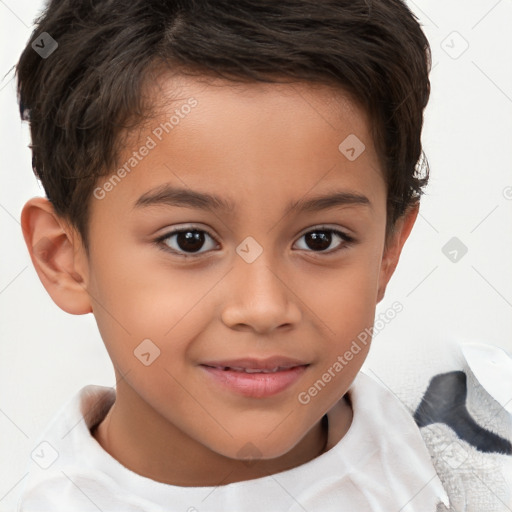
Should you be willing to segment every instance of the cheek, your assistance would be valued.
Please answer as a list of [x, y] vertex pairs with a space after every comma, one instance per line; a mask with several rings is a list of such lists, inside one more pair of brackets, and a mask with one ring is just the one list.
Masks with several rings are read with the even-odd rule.
[[185, 349], [185, 340], [195, 336], [203, 327], [202, 323], [208, 318], [205, 308], [207, 304], [202, 300], [218, 279], [210, 274], [190, 271], [178, 270], [162, 264], [155, 265], [154, 257], [151, 264], [141, 250], [138, 254], [133, 247], [125, 252], [112, 250], [107, 247], [97, 246], [96, 252], [91, 258], [94, 268], [89, 288], [95, 316], [99, 330], [111, 357], [122, 367], [129, 367], [134, 361], [133, 351], [146, 339], [151, 340], [163, 354], [171, 343], [175, 353]]
[[324, 271], [303, 272], [296, 282], [301, 283], [300, 290], [297, 290], [297, 296], [304, 298], [304, 302], [315, 314], [316, 318], [322, 321], [327, 335], [345, 341], [373, 323], [376, 302], [380, 264], [378, 251], [366, 250], [359, 250], [348, 257], [345, 262], [336, 269], [329, 268]]
[[324, 335], [319, 337], [317, 349], [318, 361], [314, 374], [303, 390], [305, 398], [300, 404], [307, 403], [318, 411], [343, 395], [364, 362], [370, 347], [371, 340], [370, 331], [374, 321], [380, 262], [378, 249], [370, 249], [354, 252], [354, 259], [347, 258], [345, 265], [336, 271], [331, 270], [322, 274], [315, 274], [314, 278], [300, 280], [304, 286], [302, 294], [309, 290], [306, 303], [314, 312], [318, 328]]

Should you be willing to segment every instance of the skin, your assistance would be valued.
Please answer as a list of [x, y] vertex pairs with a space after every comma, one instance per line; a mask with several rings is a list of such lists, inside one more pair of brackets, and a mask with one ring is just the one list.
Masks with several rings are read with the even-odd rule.
[[[298, 395], [312, 386], [363, 331], [373, 325], [376, 304], [381, 300], [418, 212], [417, 206], [408, 210], [386, 239], [386, 185], [369, 131], [369, 119], [342, 91], [308, 83], [236, 85], [218, 80], [166, 77], [149, 92], [162, 101], [160, 114], [135, 133], [118, 160], [124, 164], [150, 135], [158, 144], [101, 199], [92, 198], [89, 228], [90, 250], [87, 254], [75, 229], [55, 212], [46, 198], [32, 198], [22, 211], [22, 228], [36, 271], [55, 304], [71, 314], [93, 313], [117, 375], [117, 400], [93, 434], [103, 448], [129, 469], [157, 481], [184, 486], [218, 485], [264, 476], [297, 466], [319, 456], [327, 438], [319, 420], [337, 403], [338, 419], [334, 440], [342, 439], [353, 419], [350, 404], [344, 397], [367, 355], [369, 343], [306, 406], [298, 401]], [[213, 383], [200, 364], [206, 361], [246, 357], [263, 358], [275, 355], [296, 358], [310, 365], [289, 389], [265, 399], [242, 396]], [[234, 211], [226, 212], [160, 204], [137, 209], [133, 206], [141, 195], [164, 184], [215, 194], [234, 203]], [[348, 204], [312, 212], [284, 212], [287, 203], [330, 193], [338, 189], [365, 196], [370, 204]], [[155, 240], [173, 229], [190, 226], [206, 232], [203, 247], [187, 259], [164, 248], [186, 253], [187, 244], [179, 246], [176, 235], [158, 244]], [[160, 142], [152, 134], [154, 129], [191, 97], [198, 103]], [[355, 241], [347, 242], [333, 234], [321, 252], [308, 242], [305, 233], [326, 233], [326, 227], [348, 233]], [[146, 367], [133, 354], [143, 339], [149, 339], [160, 349], [160, 356]], [[352, 133], [365, 144], [365, 150], [353, 162], [340, 152], [338, 145]], [[235, 250], [250, 235], [264, 251], [249, 264]], [[258, 459], [250, 464], [242, 457], [249, 447]], [[101, 188], [111, 174], [97, 182]]]

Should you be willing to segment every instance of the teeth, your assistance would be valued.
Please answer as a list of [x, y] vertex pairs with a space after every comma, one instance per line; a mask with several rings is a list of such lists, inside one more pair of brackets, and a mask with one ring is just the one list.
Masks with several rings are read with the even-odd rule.
[[252, 374], [253, 373], [274, 373], [281, 369], [280, 367], [277, 367], [273, 369], [257, 369], [253, 368], [231, 367], [225, 367], [222, 369], [227, 370], [248, 373]]

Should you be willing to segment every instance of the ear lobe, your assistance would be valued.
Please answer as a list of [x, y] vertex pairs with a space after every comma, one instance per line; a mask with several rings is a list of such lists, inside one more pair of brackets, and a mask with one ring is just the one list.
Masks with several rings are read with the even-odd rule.
[[402, 249], [413, 227], [419, 212], [419, 202], [412, 206], [396, 221], [393, 232], [390, 234], [384, 249], [380, 272], [377, 296], [377, 303], [383, 299], [387, 285], [397, 266]]
[[87, 269], [83, 263], [86, 259], [83, 247], [78, 236], [56, 213], [51, 203], [45, 198], [33, 198], [24, 205], [21, 215], [21, 222], [24, 238], [34, 267], [43, 285], [55, 303], [62, 309], [71, 314], [85, 314], [92, 311], [89, 295], [86, 287]]

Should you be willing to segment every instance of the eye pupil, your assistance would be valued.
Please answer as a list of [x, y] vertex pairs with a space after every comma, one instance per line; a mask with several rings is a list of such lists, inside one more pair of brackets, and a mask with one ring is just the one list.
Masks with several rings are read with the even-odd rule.
[[320, 251], [328, 249], [330, 245], [332, 240], [332, 236], [329, 232], [325, 231], [318, 231], [316, 232], [312, 232], [305, 235], [306, 243], [311, 249], [319, 250]]
[[176, 239], [177, 243], [181, 250], [191, 252], [195, 252], [199, 251], [204, 243], [204, 233], [194, 230], [190, 230], [181, 232], [176, 235]]
[[[184, 256], [195, 253], [201, 253], [207, 237], [211, 238], [213, 237], [202, 229], [187, 229], [177, 230], [172, 233], [163, 236], [157, 241], [169, 246], [171, 252], [178, 253]], [[305, 234], [301, 237], [309, 249], [314, 252], [322, 252], [331, 253], [337, 251], [330, 250], [334, 236], [341, 239], [341, 248], [353, 241], [348, 236], [336, 230], [318, 228]]]

